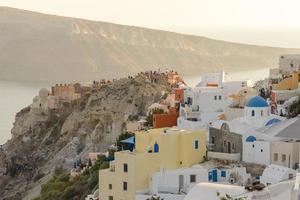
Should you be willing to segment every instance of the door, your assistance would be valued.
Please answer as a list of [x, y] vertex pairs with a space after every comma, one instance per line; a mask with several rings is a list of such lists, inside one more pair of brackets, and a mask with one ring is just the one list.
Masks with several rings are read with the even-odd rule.
[[184, 183], [184, 176], [183, 175], [179, 175], [179, 191], [180, 193], [183, 189]]
[[212, 171], [212, 180], [213, 182], [217, 182], [217, 170], [215, 169], [213, 170]]
[[231, 153], [231, 143], [229, 141], [227, 144], [227, 148], [229, 149], [227, 149], [227, 153]]

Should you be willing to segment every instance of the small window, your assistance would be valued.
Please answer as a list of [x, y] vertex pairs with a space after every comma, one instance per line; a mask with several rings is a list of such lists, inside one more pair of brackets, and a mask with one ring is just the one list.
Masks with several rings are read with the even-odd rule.
[[286, 155], [284, 154], [282, 154], [282, 162], [285, 162], [286, 160]]
[[196, 181], [196, 175], [190, 175], [190, 183], [195, 183]]
[[217, 96], [214, 96], [214, 100], [217, 100]]
[[195, 149], [199, 149], [199, 141], [197, 140], [195, 140], [194, 147]]
[[221, 177], [226, 177], [226, 171], [221, 171]]
[[127, 191], [127, 182], [123, 182], [123, 190], [126, 191]]
[[109, 190], [113, 189], [112, 188], [112, 184], [109, 184]]
[[219, 100], [223, 99], [222, 98], [221, 94], [220, 96], [219, 94]]
[[263, 116], [263, 110], [261, 110], [261, 116]]
[[225, 145], [227, 144], [225, 140], [224, 139], [223, 146], [227, 146]]
[[255, 146], [253, 143], [252, 147], [254, 148]]
[[129, 164], [125, 163], [123, 165], [123, 170], [124, 172], [128, 172], [128, 165]]
[[278, 153], [275, 153], [274, 156], [274, 161], [278, 161]]
[[255, 114], [255, 112], [256, 111], [252, 110], [251, 114], [254, 118]]
[[109, 196], [108, 199], [109, 200], [113, 200], [113, 196]]
[[259, 150], [262, 152], [263, 152], [263, 149]]

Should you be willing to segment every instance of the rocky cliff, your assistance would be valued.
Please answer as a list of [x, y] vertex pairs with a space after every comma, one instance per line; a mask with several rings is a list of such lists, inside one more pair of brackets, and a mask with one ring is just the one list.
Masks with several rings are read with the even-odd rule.
[[146, 115], [146, 108], [154, 102], [159, 100], [163, 94], [170, 91], [170, 87], [165, 80], [158, 83], [152, 83], [144, 75], [140, 75], [134, 78], [124, 78], [103, 86], [92, 89], [79, 99], [70, 103], [64, 103], [57, 109], [52, 111], [47, 114], [38, 114], [30, 111], [30, 106], [25, 108], [18, 113], [12, 131], [12, 139], [5, 144], [0, 152], [0, 193], [1, 199], [20, 199], [26, 195], [35, 185], [45, 177], [51, 173], [55, 166], [62, 166], [66, 168], [71, 168], [74, 161], [90, 152], [105, 150], [108, 146], [115, 142], [115, 140], [125, 129], [126, 121], [137, 120], [142, 116]]
[[68, 81], [86, 81], [103, 78], [116, 78], [141, 71], [163, 67], [172, 68], [184, 75], [193, 75], [207, 72], [224, 70], [228, 71], [237, 70], [249, 70], [255, 68], [269, 68], [277, 66], [279, 54], [300, 53], [300, 49], [291, 49], [267, 47], [226, 42], [210, 39], [204, 37], [181, 34], [164, 31], [93, 21], [49, 15], [4, 7], [0, 7], [0, 51], [0, 80], [23, 80]]

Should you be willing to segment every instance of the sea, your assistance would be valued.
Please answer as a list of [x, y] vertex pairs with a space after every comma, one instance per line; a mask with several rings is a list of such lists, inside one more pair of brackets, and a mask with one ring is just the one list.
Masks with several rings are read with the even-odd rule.
[[[42, 88], [46, 88], [50, 89], [51, 85], [50, 83], [40, 82], [28, 82], [6, 81], [0, 81], [0, 144], [4, 144], [7, 140], [11, 138], [11, 131], [15, 118], [16, 113], [20, 111], [23, 108], [31, 104], [34, 97], [38, 95], [38, 91]], [[225, 73], [234, 80], [239, 80], [250, 79], [254, 81], [260, 80], [268, 77], [269, 73], [269, 69], [261, 69], [257, 70], [253, 70], [237, 72], [231, 72]], [[193, 76], [183, 77], [186, 83], [190, 86], [194, 86], [198, 83], [200, 79], [200, 75], [198, 76]]]
[[0, 144], [4, 144], [7, 140], [11, 138], [11, 131], [15, 118], [16, 113], [27, 106], [31, 104], [33, 99], [38, 93], [39, 89], [45, 87], [50, 87], [50, 84], [42, 82], [28, 82], [6, 81], [0, 81]]

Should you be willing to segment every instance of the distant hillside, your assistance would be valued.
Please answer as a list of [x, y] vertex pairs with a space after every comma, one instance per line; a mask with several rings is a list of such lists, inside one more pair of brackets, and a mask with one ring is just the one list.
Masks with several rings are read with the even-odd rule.
[[155, 69], [159, 67], [166, 67], [175, 69], [184, 75], [198, 74], [209, 71], [216, 71], [222, 69], [230, 71], [257, 68], [276, 67], [279, 54], [294, 53], [300, 53], [300, 49], [287, 49], [238, 44], [214, 40], [206, 38], [163, 31], [84, 20], [43, 14], [15, 9], [0, 6], [0, 80], [25, 80], [72, 81], [77, 80], [84, 81], [98, 79], [105, 77], [109, 78], [118, 77], [149, 69]]

